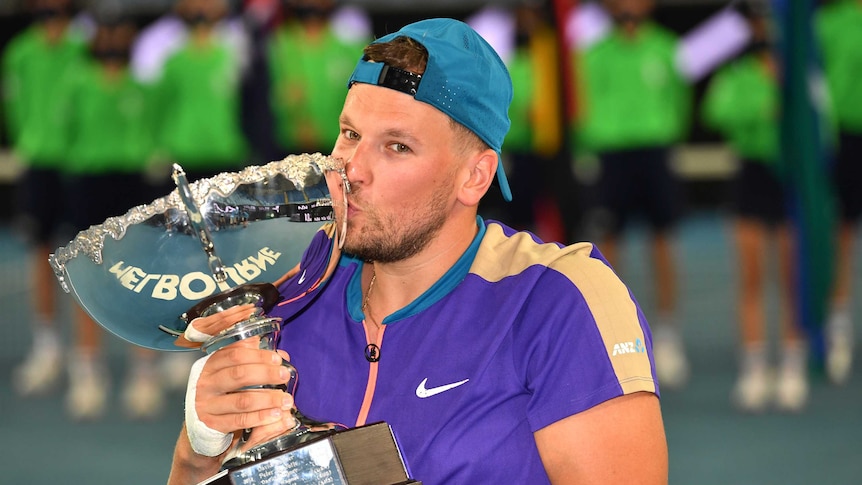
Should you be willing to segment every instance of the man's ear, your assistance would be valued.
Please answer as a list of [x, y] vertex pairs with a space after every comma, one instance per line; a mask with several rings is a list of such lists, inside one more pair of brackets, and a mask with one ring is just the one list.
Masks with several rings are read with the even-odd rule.
[[498, 155], [493, 149], [485, 149], [475, 154], [468, 162], [467, 169], [469, 170], [467, 179], [461, 186], [459, 194], [459, 200], [465, 205], [470, 206], [477, 205], [488, 190], [495, 176], [498, 163]]

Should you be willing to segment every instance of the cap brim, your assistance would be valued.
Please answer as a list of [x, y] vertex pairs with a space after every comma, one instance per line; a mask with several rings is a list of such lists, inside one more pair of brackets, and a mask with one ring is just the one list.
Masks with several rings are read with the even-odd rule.
[[512, 201], [512, 193], [504, 170], [502, 158], [498, 152], [498, 166], [496, 172], [497, 183], [498, 183], [501, 193], [505, 201], [509, 202]]

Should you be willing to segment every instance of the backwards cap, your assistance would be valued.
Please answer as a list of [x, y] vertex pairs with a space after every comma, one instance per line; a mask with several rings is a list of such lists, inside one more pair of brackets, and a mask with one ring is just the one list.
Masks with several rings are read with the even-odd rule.
[[513, 96], [512, 82], [506, 67], [492, 47], [475, 31], [465, 23], [452, 19], [439, 18], [420, 21], [406, 26], [396, 32], [377, 39], [372, 43], [384, 43], [403, 36], [411, 38], [423, 45], [428, 53], [427, 65], [422, 75], [408, 72], [380, 62], [371, 62], [360, 59], [348, 83], [348, 87], [357, 82], [387, 87], [412, 95], [417, 100], [432, 105], [472, 131], [498, 154], [497, 180], [505, 200], [511, 201], [512, 195], [502, 164], [501, 149], [505, 136], [509, 129], [508, 108]]

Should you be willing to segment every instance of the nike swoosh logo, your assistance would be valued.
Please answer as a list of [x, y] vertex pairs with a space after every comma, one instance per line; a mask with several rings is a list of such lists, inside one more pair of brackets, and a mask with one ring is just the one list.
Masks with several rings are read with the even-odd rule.
[[426, 377], [418, 386], [416, 390], [416, 396], [420, 398], [427, 398], [447, 391], [460, 386], [469, 381], [469, 379], [465, 379], [461, 381], [428, 389], [425, 387], [428, 379]]
[[306, 277], [306, 271], [308, 270], [303, 270], [303, 272], [298, 280], [297, 284], [300, 285], [305, 281]]

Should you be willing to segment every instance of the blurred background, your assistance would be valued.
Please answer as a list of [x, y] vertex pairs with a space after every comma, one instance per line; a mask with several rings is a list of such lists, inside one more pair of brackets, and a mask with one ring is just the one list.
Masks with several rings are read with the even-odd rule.
[[0, 437], [2, 483], [165, 483], [182, 418], [185, 379], [194, 354], [159, 354], [138, 350], [99, 329], [58, 286], [46, 257], [83, 229], [171, 191], [170, 163], [180, 162], [192, 180], [305, 152], [329, 152], [338, 133], [337, 119], [350, 73], [365, 43], [418, 19], [445, 16], [469, 22], [498, 50], [513, 77], [512, 129], [502, 150], [515, 201], [506, 205], [493, 188], [480, 209], [481, 214], [559, 242], [595, 241], [639, 300], [653, 330], [673, 484], [856, 484], [862, 482], [862, 377], [853, 357], [862, 305], [855, 297], [862, 276], [857, 227], [862, 201], [862, 1], [547, 0], [397, 2], [386, 0], [0, 0], [0, 309]]

